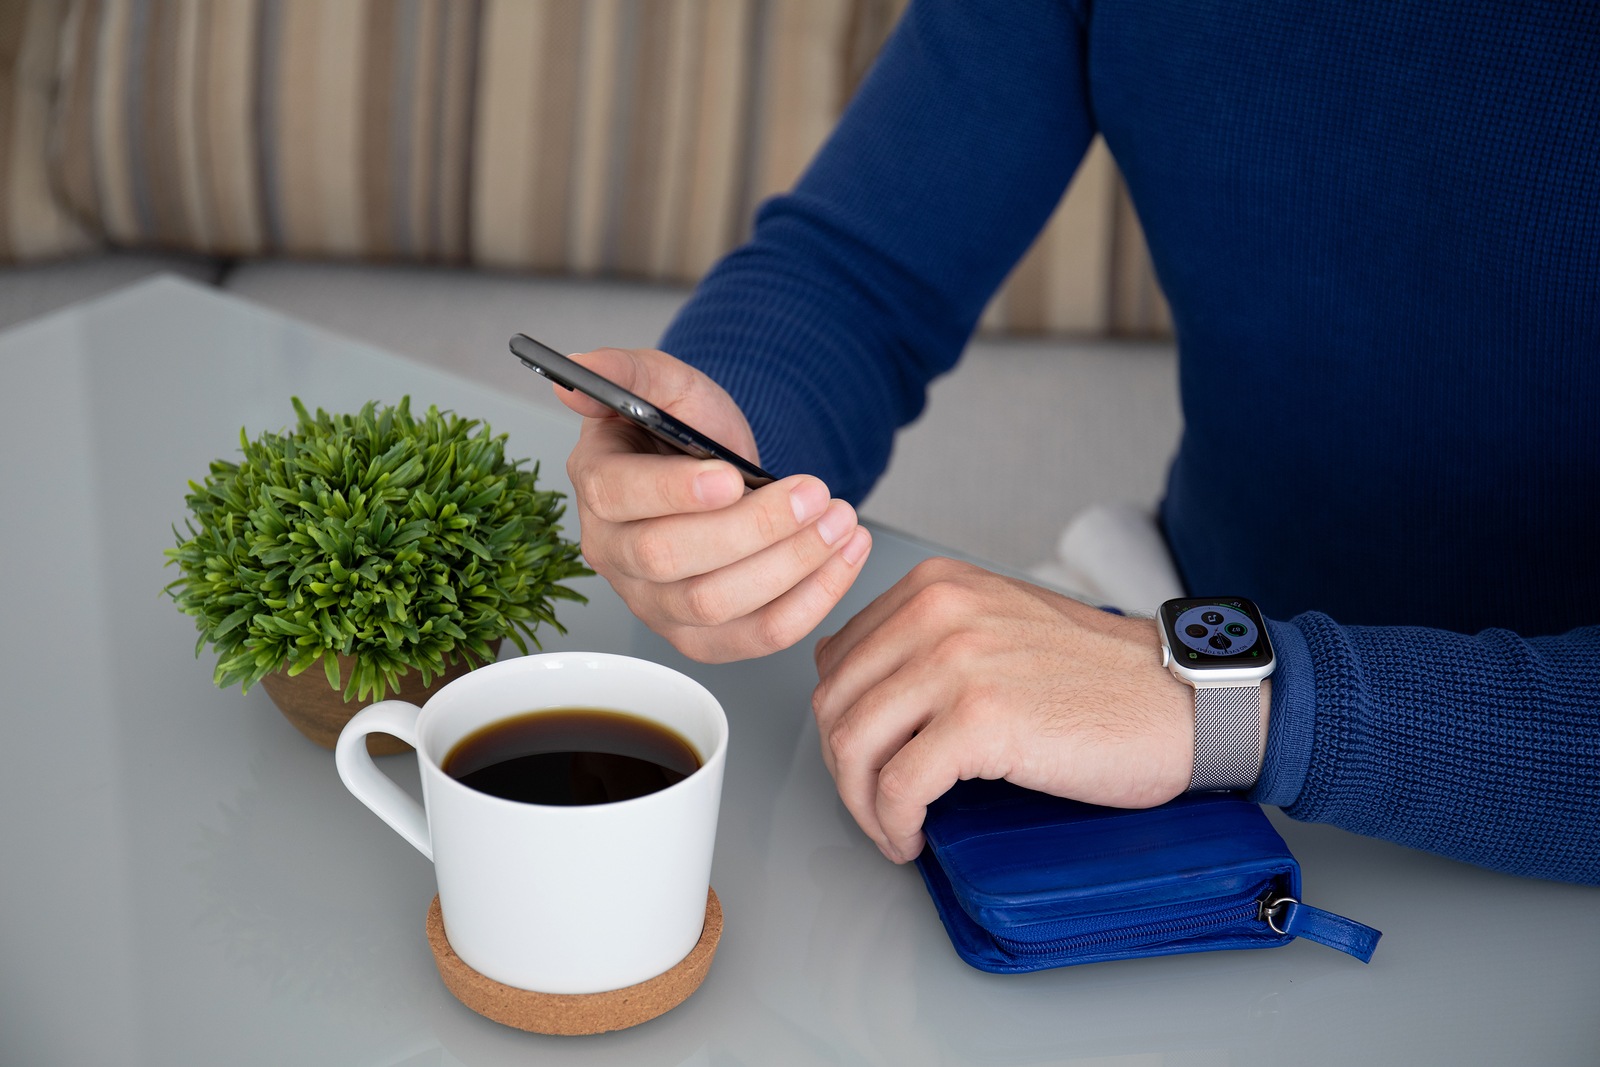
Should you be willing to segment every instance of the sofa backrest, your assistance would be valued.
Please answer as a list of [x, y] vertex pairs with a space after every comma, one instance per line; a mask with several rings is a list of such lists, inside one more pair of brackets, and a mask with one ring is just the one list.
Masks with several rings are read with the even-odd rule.
[[0, 263], [52, 258], [93, 249], [93, 239], [57, 202], [46, 163], [52, 101], [56, 84], [60, 38], [66, 10], [57, 0], [0, 0]]
[[[758, 201], [789, 186], [827, 134], [902, 7], [901, 0], [237, 0], [222, 4], [161, 0], [0, 0], [0, 11], [23, 11], [30, 26], [30, 107], [56, 207], [37, 218], [63, 224], [62, 249], [82, 246], [70, 219], [107, 244], [231, 257], [281, 256], [427, 262], [511, 270], [692, 282], [744, 236]], [[1096, 149], [1040, 241], [990, 307], [985, 326], [1003, 332], [1160, 332], [1165, 311], [1110, 157]], [[12, 259], [48, 252], [49, 241], [11, 239]], [[40, 44], [54, 29], [54, 53]]]

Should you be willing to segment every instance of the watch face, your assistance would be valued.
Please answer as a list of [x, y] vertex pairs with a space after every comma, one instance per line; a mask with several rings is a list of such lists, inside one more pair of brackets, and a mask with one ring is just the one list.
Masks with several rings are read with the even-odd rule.
[[1173, 656], [1185, 667], [1198, 670], [1258, 667], [1271, 663], [1273, 654], [1259, 610], [1251, 601], [1241, 598], [1193, 598], [1169, 601], [1162, 606], [1160, 616]]

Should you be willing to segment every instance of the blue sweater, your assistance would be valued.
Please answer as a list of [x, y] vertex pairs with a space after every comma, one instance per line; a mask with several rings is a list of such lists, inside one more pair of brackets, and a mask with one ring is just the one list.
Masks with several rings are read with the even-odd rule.
[[1182, 5], [1139, 0], [917, 0], [833, 135], [793, 192], [762, 207], [752, 239], [713, 270], [663, 340], [663, 348], [705, 369], [743, 405], [769, 469], [818, 473], [837, 494], [859, 500], [885, 468], [894, 431], [920, 413], [928, 381], [955, 363], [988, 299], [1046, 220], [1096, 131], [1104, 136], [1126, 178], [1175, 319], [1185, 427], [1160, 517], [1189, 589], [1252, 596], [1272, 617], [1279, 655], [1266, 764], [1254, 798], [1312, 819], [1519, 874], [1600, 883], [1600, 370], [1600, 19], [1589, 5], [1445, 0], [1200, 0]]

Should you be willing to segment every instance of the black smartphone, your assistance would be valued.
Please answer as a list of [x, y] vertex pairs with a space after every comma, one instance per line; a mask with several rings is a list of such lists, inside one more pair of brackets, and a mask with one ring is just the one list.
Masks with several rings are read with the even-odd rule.
[[565, 389], [579, 391], [597, 400], [663, 442], [695, 458], [724, 460], [736, 467], [748, 488], [754, 489], [774, 481], [774, 476], [691, 427], [613, 382], [524, 334], [519, 333], [510, 339], [510, 350], [526, 366]]

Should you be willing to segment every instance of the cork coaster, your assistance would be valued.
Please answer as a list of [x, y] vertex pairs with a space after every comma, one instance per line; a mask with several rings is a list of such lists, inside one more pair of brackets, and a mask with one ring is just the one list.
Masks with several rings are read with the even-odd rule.
[[722, 933], [724, 913], [714, 889], [709, 892], [704, 926], [699, 941], [684, 959], [664, 973], [640, 983], [620, 989], [590, 994], [555, 994], [530, 991], [508, 986], [482, 975], [459, 958], [446, 938], [439, 899], [436, 894], [427, 916], [427, 935], [441, 977], [452, 995], [483, 1017], [523, 1031], [553, 1035], [589, 1035], [628, 1028], [658, 1017], [682, 1003], [702, 984], [709, 970]]

